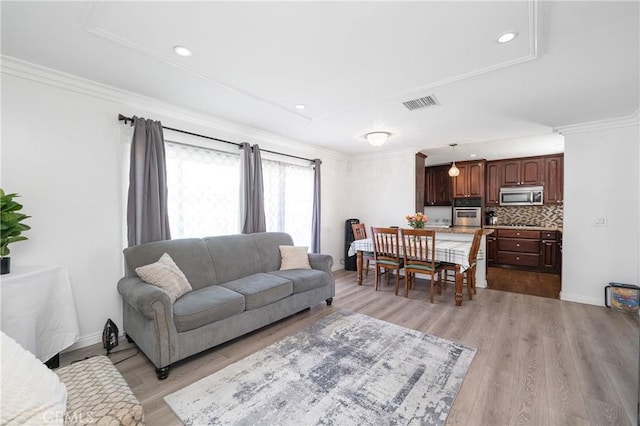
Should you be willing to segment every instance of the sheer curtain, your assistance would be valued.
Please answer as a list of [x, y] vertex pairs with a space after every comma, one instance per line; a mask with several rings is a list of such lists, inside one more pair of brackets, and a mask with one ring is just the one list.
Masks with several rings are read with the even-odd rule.
[[241, 159], [239, 154], [235, 154], [171, 142], [166, 142], [167, 165], [169, 218], [174, 238], [199, 237], [218, 235], [237, 234], [240, 230], [240, 167]]
[[158, 121], [148, 120], [134, 116], [132, 124], [134, 131], [131, 145], [129, 181], [127, 208], [127, 237], [129, 246], [141, 244], [154, 241], [171, 239], [170, 227], [167, 208], [167, 187], [165, 161], [165, 148], [162, 124]]
[[276, 161], [262, 159], [263, 170], [264, 196], [267, 231], [278, 231], [290, 233], [296, 246], [311, 246], [313, 201], [314, 187], [314, 169], [310, 166], [303, 166]]

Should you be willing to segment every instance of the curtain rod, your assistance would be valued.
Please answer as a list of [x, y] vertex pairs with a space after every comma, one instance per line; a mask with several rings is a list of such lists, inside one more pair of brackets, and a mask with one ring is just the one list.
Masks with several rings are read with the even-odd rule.
[[[212, 140], [229, 144], [234, 145], [241, 149], [242, 145], [240, 143], [224, 140], [204, 135], [183, 130], [169, 127], [163, 125], [162, 127], [163, 129], [177, 132], [206, 139]], [[260, 149], [261, 152], [265, 152], [297, 159], [308, 161], [313, 163], [315, 160], [302, 157], [279, 152], [262, 149]], [[133, 124], [133, 119], [122, 114], [118, 114], [118, 121], [124, 121], [126, 125], [129, 120]]]

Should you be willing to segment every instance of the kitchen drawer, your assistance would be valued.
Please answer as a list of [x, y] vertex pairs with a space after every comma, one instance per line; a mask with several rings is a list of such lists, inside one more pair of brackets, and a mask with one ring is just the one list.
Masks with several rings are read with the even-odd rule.
[[498, 238], [515, 238], [536, 239], [540, 239], [540, 231], [536, 230], [531, 230], [509, 229], [498, 229]]
[[540, 244], [538, 240], [515, 239], [509, 239], [501, 238], [497, 240], [498, 242], [498, 251], [504, 251], [523, 252], [528, 253], [539, 254], [540, 250]]
[[497, 262], [501, 264], [505, 264], [519, 266], [531, 267], [538, 268], [540, 258], [539, 254], [518, 253], [498, 251], [497, 258]]
[[557, 240], [559, 236], [559, 232], [557, 231], [542, 231], [542, 233], [541, 238], [544, 240], [550, 240], [555, 241]]

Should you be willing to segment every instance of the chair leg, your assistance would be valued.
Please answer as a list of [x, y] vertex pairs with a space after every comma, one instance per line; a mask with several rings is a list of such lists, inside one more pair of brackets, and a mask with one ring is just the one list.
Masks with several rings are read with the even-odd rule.
[[376, 268], [375, 273], [376, 271], [375, 282], [375, 291], [379, 290], [378, 289], [379, 280], [380, 276], [380, 269], [378, 265], [376, 263]]
[[415, 276], [415, 274], [408, 272], [405, 269], [405, 277], [404, 296], [406, 298], [408, 298], [408, 294], [410, 285], [412, 284]]
[[430, 303], [433, 303], [434, 299], [434, 284], [433, 280], [431, 280], [430, 287]]
[[365, 276], [368, 276], [369, 269], [370, 265], [369, 264], [369, 260], [367, 260], [369, 259], [365, 260]]
[[399, 270], [396, 270], [396, 278], [395, 293], [396, 297], [398, 295], [399, 287]]

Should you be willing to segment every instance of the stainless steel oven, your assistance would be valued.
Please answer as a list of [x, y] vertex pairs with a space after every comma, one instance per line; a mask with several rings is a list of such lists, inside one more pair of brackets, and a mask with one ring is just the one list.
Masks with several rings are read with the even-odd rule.
[[462, 198], [460, 199], [454, 199], [453, 216], [453, 226], [482, 227], [482, 200], [479, 198]]

